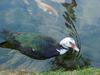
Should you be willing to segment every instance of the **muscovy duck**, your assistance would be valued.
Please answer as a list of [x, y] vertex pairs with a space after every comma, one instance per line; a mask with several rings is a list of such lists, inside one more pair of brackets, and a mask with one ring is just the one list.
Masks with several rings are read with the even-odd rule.
[[61, 43], [57, 43], [53, 38], [46, 36], [40, 35], [42, 34], [32, 33], [22, 33], [12, 32], [4, 30], [5, 31], [0, 32], [0, 37], [2, 37], [6, 40], [4, 42], [0, 43], [0, 47], [4, 48], [8, 48], [20, 51], [21, 53], [31, 58], [35, 59], [42, 60], [54, 57], [65, 54], [68, 50], [71, 50], [68, 48], [72, 48], [76, 51], [79, 51], [79, 48], [77, 47], [74, 39], [70, 37], [66, 37], [59, 42]]

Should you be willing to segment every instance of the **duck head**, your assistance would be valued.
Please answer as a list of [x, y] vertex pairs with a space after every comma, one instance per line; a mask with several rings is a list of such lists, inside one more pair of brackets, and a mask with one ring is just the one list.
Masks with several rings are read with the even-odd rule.
[[63, 47], [62, 48], [58, 50], [57, 51], [61, 54], [63, 54], [67, 52], [69, 47], [70, 48], [71, 48], [77, 52], [79, 52], [79, 49], [76, 44], [74, 39], [70, 37], [65, 37], [67, 38], [62, 39], [59, 44]]

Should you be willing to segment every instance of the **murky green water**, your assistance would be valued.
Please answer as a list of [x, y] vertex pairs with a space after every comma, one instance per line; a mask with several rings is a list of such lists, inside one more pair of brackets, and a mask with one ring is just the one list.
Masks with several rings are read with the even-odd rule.
[[[33, 0], [29, 0], [29, 1], [31, 4], [29, 6], [25, 4], [22, 0], [0, 0], [0, 30], [5, 29], [18, 32], [34, 32], [44, 34], [54, 38], [59, 42], [61, 39], [65, 37], [67, 32], [66, 31], [64, 24], [65, 21], [62, 15], [63, 14], [65, 10], [63, 6], [60, 4], [49, 1], [50, 0], [44, 1], [54, 7], [57, 11], [59, 15], [60, 16], [57, 16], [51, 15], [46, 12], [43, 11], [37, 6], [35, 1]], [[81, 38], [82, 46], [81, 54], [86, 58], [90, 59], [91, 61], [91, 65], [95, 67], [100, 67], [100, 56], [99, 52], [100, 52], [99, 48], [100, 36], [100, 27], [99, 23], [100, 17], [100, 12], [99, 7], [100, 9], [99, 0], [91, 0], [91, 2], [90, 2], [87, 0], [82, 1], [80, 0], [76, 3], [78, 3], [78, 5], [75, 11], [76, 17], [77, 17], [76, 22], [76, 27], [79, 34]], [[52, 67], [51, 59], [45, 60], [37, 60], [31, 59], [24, 55], [23, 55], [16, 51], [8, 49], [4, 49], [0, 48], [0, 68], [6, 69], [4, 68], [17, 69], [24, 69], [34, 71], [42, 71], [49, 70], [50, 67]], [[32, 13], [32, 15], [29, 14], [28, 9], [30, 9]], [[0, 41], [3, 41], [1, 38]]]

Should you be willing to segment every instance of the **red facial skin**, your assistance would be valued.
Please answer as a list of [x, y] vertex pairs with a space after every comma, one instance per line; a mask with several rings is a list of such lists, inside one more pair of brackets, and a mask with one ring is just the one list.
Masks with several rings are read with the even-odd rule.
[[71, 46], [72, 49], [73, 47], [73, 50], [76, 46], [76, 45], [70, 42]]

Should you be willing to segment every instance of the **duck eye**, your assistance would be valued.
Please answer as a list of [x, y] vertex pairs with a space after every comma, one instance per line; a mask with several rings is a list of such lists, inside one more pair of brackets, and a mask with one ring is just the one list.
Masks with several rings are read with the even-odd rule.
[[70, 42], [68, 42], [72, 45], [74, 43]]

